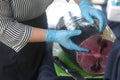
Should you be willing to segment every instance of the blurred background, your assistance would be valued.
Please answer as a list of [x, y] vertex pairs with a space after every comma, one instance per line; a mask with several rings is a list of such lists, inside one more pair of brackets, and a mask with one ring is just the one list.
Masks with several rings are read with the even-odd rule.
[[[74, 0], [70, 0], [68, 4], [66, 0], [54, 0], [54, 2], [48, 7], [46, 11], [47, 11], [48, 20], [49, 28], [55, 28], [57, 23], [58, 23], [59, 20], [61, 16], [67, 16], [68, 11], [71, 11], [72, 14], [76, 16], [81, 16], [80, 10], [77, 4], [75, 4]], [[99, 9], [103, 11], [107, 20], [107, 22], [108, 26], [112, 29], [115, 34], [117, 34], [116, 31], [117, 27], [119, 27], [120, 25], [120, 0], [91, 0], [91, 1], [94, 5], [94, 7]]]
[[[49, 27], [51, 28], [55, 28], [56, 25], [61, 16], [66, 16], [69, 10], [70, 11], [71, 11], [73, 15], [78, 16], [80, 16], [81, 12], [80, 14], [80, 10], [78, 6], [74, 1], [75, 0], [70, 0], [68, 4], [66, 0], [54, 0], [54, 2], [48, 7], [47, 12]], [[95, 6], [95, 7], [102, 10], [102, 7], [99, 5], [106, 3], [106, 1], [104, 0], [91, 0], [93, 4], [94, 2]]]

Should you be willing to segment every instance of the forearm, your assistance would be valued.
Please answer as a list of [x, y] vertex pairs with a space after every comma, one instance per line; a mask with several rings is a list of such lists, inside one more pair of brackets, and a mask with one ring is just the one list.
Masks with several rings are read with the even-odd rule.
[[44, 29], [37, 28], [33, 27], [32, 30], [31, 35], [29, 39], [29, 42], [44, 42], [46, 37], [46, 30]]
[[77, 4], [81, 2], [83, 0], [74, 0]]
[[[78, 4], [83, 0], [73, 0]], [[90, 1], [92, 0], [88, 0]]]

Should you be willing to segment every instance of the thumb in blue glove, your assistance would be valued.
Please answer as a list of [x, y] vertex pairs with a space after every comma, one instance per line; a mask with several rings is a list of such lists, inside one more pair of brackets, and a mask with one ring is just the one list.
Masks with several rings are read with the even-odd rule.
[[56, 42], [60, 44], [64, 47], [70, 50], [80, 51], [85, 52], [89, 52], [89, 50], [88, 49], [79, 47], [79, 46], [72, 42], [70, 38], [73, 36], [80, 35], [81, 34], [81, 30], [70, 30], [72, 31], [68, 30], [47, 30], [46, 39], [47, 42]]
[[82, 16], [92, 24], [94, 24], [94, 20], [96, 17], [99, 21], [99, 32], [103, 32], [103, 31], [105, 28], [107, 24], [106, 18], [103, 12], [99, 10], [92, 7], [92, 3], [88, 0], [82, 0], [79, 4], [79, 8], [80, 6]]

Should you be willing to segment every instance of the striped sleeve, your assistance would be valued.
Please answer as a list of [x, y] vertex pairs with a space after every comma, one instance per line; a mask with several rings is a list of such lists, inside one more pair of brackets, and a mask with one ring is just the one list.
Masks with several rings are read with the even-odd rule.
[[31, 34], [32, 27], [27, 25], [22, 25], [24, 24], [19, 23], [15, 20], [14, 20], [11, 7], [10, 8], [10, 4], [9, 1], [5, 0], [1, 0], [0, 3], [0, 41], [7, 45], [8, 46], [13, 49], [17, 52], [18, 52], [26, 45]]

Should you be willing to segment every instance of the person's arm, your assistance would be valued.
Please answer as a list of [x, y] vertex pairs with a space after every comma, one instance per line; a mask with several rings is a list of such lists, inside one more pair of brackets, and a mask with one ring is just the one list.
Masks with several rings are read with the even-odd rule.
[[31, 35], [29, 39], [29, 42], [44, 42], [46, 38], [46, 34], [47, 30], [33, 27], [32, 30]]
[[20, 23], [16, 22], [18, 21], [14, 19], [11, 7], [9, 1], [10, 0], [3, 0], [1, 1], [0, 2], [0, 41], [16, 51], [17, 52], [21, 49], [26, 45], [31, 34], [32, 28], [32, 27], [28, 25], [24, 25]]
[[81, 30], [67, 31], [69, 30], [49, 30], [38, 28], [37, 28], [27, 25], [22, 24], [17, 22], [13, 17], [12, 10], [10, 6], [9, 1], [5, 0], [7, 1], [0, 1], [0, 41], [2, 42], [17, 52], [21, 50], [28, 42], [45, 42], [43, 41], [50, 42], [56, 42], [60, 44], [64, 47], [71, 50], [83, 51], [87, 51], [88, 53], [88, 49], [85, 49], [80, 47], [74, 43], [72, 42], [70, 38], [73, 36], [79, 35], [81, 34]]
[[77, 45], [73, 42], [72, 41], [70, 38], [73, 36], [76, 36], [81, 34], [81, 30], [70, 30], [72, 31], [68, 30], [48, 30], [37, 28], [32, 28], [32, 32], [30, 37], [29, 40], [31, 42], [42, 42], [46, 41], [47, 42], [56, 42], [60, 44], [67, 49], [72, 50], [81, 51], [88, 52], [89, 50], [85, 48], [81, 48], [81, 47]]
[[82, 0], [74, 0], [78, 5], [81, 1]]
[[[73, 0], [78, 4], [83, 0]], [[88, 0], [91, 2], [92, 2], [92, 0]]]
[[10, 5], [9, 1], [5, 0], [6, 1], [2, 0], [4, 1], [0, 1], [0, 41], [2, 42], [8, 46], [13, 49], [17, 52], [21, 49], [29, 42], [41, 42], [45, 41], [46, 35], [46, 30], [44, 29], [36, 28], [34, 25], [34, 27], [27, 25], [22, 24], [18, 22], [18, 21], [13, 18], [12, 10]]
[[46, 35], [46, 30], [44, 29], [37, 28], [27, 25], [22, 24], [17, 22], [18, 21], [13, 18], [12, 10], [10, 6], [9, 1], [5, 0], [7, 1], [1, 1], [0, 4], [0, 41], [2, 42], [13, 49], [17, 52], [21, 49], [29, 42], [41, 42], [45, 41]]

